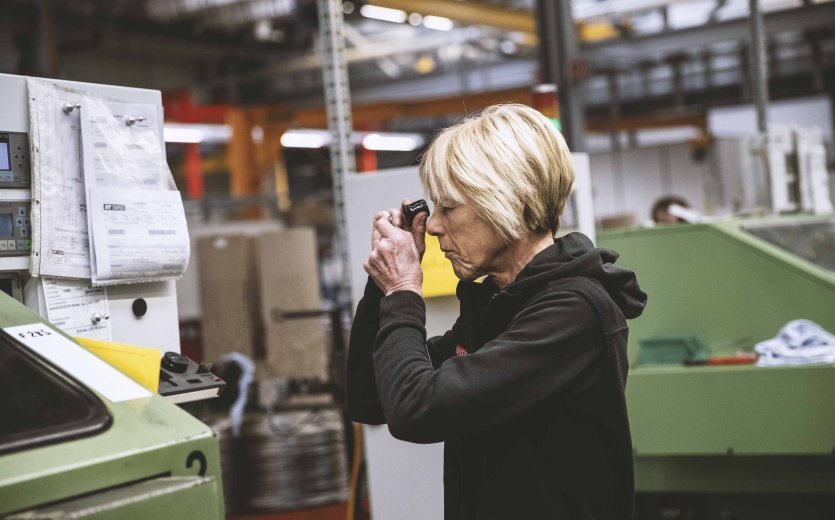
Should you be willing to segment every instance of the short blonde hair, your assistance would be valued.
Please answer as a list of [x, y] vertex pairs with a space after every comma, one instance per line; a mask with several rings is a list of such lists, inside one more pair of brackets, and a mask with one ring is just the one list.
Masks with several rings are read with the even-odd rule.
[[452, 206], [466, 202], [472, 204], [476, 213], [493, 226], [499, 236], [508, 243], [529, 233], [547, 230], [556, 233], [562, 213], [571, 190], [575, 175], [571, 155], [563, 137], [549, 119], [536, 110], [522, 104], [501, 104], [487, 107], [482, 112], [442, 131], [423, 155], [419, 170], [424, 189], [436, 205]]

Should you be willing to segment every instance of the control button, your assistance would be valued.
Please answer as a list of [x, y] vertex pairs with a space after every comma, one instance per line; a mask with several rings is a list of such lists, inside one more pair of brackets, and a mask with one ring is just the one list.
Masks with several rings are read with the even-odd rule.
[[22, 206], [18, 208], [18, 216], [25, 217], [27, 214], [26, 207]]
[[20, 239], [22, 240], [17, 240], [17, 249], [20, 250], [24, 250], [29, 248], [26, 245], [26, 240], [24, 240]]
[[143, 298], [139, 298], [134, 300], [132, 304], [132, 310], [133, 314], [137, 317], [141, 317], [145, 315], [147, 311], [147, 302]]
[[31, 240], [27, 239], [25, 240], [24, 241], [25, 245], [25, 249], [29, 250], [30, 248], [31, 250]]
[[8, 250], [13, 251], [17, 249], [15, 240], [8, 240]]
[[189, 363], [189, 359], [175, 352], [167, 352], [163, 355], [161, 363], [164, 369], [177, 373], [183, 373], [187, 370]]
[[25, 219], [23, 217], [19, 217], [16, 219], [16, 223], [18, 227], [24, 226]]
[[29, 232], [28, 228], [24, 227], [20, 227], [19, 230], [19, 232], [20, 236], [25, 237], [29, 236], [28, 233]]
[[8, 249], [8, 245], [6, 240], [0, 240], [0, 251], [7, 251]]

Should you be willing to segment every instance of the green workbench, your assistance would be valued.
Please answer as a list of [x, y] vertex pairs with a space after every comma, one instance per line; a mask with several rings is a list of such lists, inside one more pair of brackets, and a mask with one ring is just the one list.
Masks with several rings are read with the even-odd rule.
[[[756, 343], [774, 337], [785, 323], [801, 317], [815, 322], [831, 332], [835, 331], [835, 272], [765, 240], [748, 230], [784, 226], [787, 233], [795, 233], [805, 225], [832, 221], [824, 217], [776, 217], [709, 224], [668, 226], [646, 229], [601, 232], [598, 236], [599, 245], [620, 252], [618, 264], [635, 270], [649, 298], [644, 316], [630, 322], [629, 355], [631, 367], [626, 388], [635, 454], [637, 491], [644, 492], [699, 492], [748, 493], [752, 492], [835, 493], [835, 365], [815, 365], [782, 367], [730, 366], [638, 366], [640, 341], [652, 338], [697, 337], [708, 347], [711, 355], [728, 356], [740, 350], [751, 351]], [[820, 243], [820, 234], [817, 243], [806, 244], [805, 256], [831, 255], [835, 243]]]

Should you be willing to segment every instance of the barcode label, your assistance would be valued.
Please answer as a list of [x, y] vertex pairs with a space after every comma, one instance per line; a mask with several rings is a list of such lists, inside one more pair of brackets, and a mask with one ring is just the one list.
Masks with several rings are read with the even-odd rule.
[[109, 229], [108, 232], [109, 235], [125, 235], [126, 233], [125, 229]]
[[150, 229], [148, 231], [149, 235], [175, 235], [177, 231], [173, 230], [172, 230]]

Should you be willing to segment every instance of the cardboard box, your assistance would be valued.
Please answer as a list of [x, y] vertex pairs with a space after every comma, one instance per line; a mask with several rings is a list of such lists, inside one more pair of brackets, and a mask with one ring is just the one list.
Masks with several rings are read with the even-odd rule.
[[328, 316], [314, 314], [322, 310], [315, 231], [311, 228], [293, 228], [279, 231], [265, 233], [255, 237], [255, 262], [258, 274], [259, 302], [263, 331], [266, 371], [272, 377], [311, 378], [328, 379], [328, 356], [331, 341], [327, 331]]
[[258, 309], [258, 294], [253, 242], [250, 236], [223, 235], [198, 239], [199, 269], [203, 355], [203, 361], [217, 362], [225, 353], [236, 351], [254, 358], [263, 353], [260, 315]]

